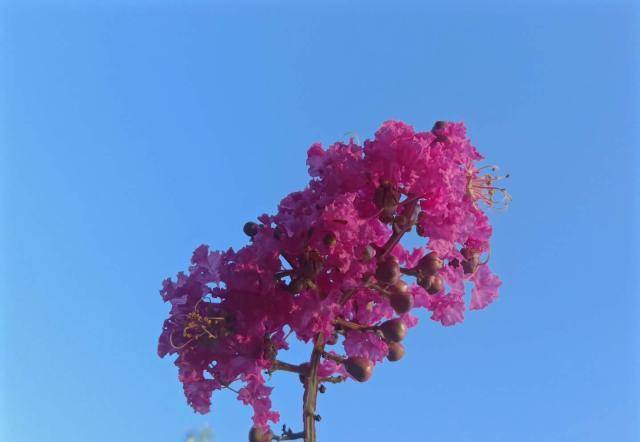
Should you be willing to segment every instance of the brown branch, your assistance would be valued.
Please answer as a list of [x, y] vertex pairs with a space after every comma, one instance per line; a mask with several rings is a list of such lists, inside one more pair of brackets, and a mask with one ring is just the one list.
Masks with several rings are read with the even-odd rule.
[[344, 329], [356, 331], [365, 331], [371, 329], [371, 327], [362, 325], [354, 322], [348, 321], [342, 318], [339, 317], [334, 320], [334, 324], [343, 328]]
[[301, 365], [297, 365], [278, 360], [275, 360], [270, 371], [285, 371], [300, 374], [306, 374], [306, 368]]
[[367, 283], [366, 287], [377, 291], [381, 294], [385, 296], [390, 296], [390, 292], [385, 288], [375, 283]]
[[305, 390], [303, 398], [303, 410], [304, 432], [305, 442], [316, 442], [315, 421], [315, 412], [317, 400], [318, 386], [318, 368], [321, 356], [324, 350], [324, 340], [323, 333], [319, 333], [316, 338], [314, 343], [314, 347], [311, 355], [309, 372], [305, 379]]
[[326, 359], [332, 360], [335, 362], [339, 363], [343, 363], [345, 360], [345, 358], [340, 356], [336, 355], [326, 352], [323, 351], [322, 356], [323, 357]]
[[319, 378], [319, 382], [322, 383], [331, 383], [335, 384], [340, 383], [348, 379], [344, 376], [330, 376], [328, 377]]

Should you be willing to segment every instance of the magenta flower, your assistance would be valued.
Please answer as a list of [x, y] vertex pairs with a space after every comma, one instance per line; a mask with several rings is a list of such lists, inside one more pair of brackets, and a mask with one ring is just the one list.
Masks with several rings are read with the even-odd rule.
[[[497, 299], [500, 280], [489, 269], [488, 260], [492, 230], [483, 208], [509, 202], [507, 193], [493, 184], [498, 178], [475, 164], [483, 158], [468, 140], [463, 123], [438, 122], [430, 132], [417, 132], [404, 122], [388, 121], [364, 144], [337, 142], [325, 150], [317, 143], [310, 146], [307, 162], [312, 179], [304, 190], [292, 193], [282, 200], [275, 215], [263, 214], [243, 227], [251, 242], [240, 250], [212, 251], [204, 244], [194, 251], [188, 271], [163, 282], [161, 293], [163, 300], [172, 304], [169, 318], [165, 321], [158, 348], [159, 355], [177, 354], [176, 363], [188, 403], [199, 413], [209, 412], [213, 392], [223, 389], [235, 390], [240, 401], [254, 408], [252, 440], [272, 440], [268, 422], [276, 423], [280, 417], [272, 408], [268, 378], [276, 369], [297, 373], [304, 385], [304, 431], [297, 433], [285, 429], [281, 439], [298, 437], [315, 442], [316, 395], [326, 382], [339, 382], [350, 378], [360, 381], [368, 380], [378, 362], [401, 359], [405, 350], [400, 342], [418, 319], [409, 312], [419, 307], [431, 311], [431, 319], [447, 326], [462, 322], [467, 308], [478, 311]], [[310, 361], [295, 365], [281, 360], [291, 338], [314, 343]], [[423, 247], [407, 251], [400, 239], [413, 230], [425, 239]], [[472, 285], [470, 306], [465, 304], [465, 281]]]

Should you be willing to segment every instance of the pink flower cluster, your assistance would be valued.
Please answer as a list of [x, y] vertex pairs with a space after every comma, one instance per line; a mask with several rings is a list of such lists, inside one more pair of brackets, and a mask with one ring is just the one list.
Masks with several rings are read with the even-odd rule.
[[[223, 388], [237, 389], [238, 399], [254, 408], [254, 427], [265, 429], [280, 416], [273, 409], [265, 375], [281, 367], [278, 357], [288, 346], [288, 338], [314, 342], [321, 335], [327, 347], [318, 368], [318, 377], [341, 376], [362, 381], [369, 378], [374, 365], [386, 358], [397, 361], [405, 351], [400, 342], [407, 330], [418, 323], [410, 310], [423, 307], [432, 313], [430, 318], [448, 327], [462, 321], [466, 310], [465, 281], [472, 283], [469, 310], [483, 309], [497, 297], [500, 280], [489, 269], [487, 262], [492, 229], [482, 207], [493, 205], [504, 190], [494, 186], [493, 168], [483, 169], [475, 165], [482, 157], [468, 140], [463, 123], [437, 122], [431, 131], [417, 132], [408, 124], [389, 120], [364, 144], [338, 142], [326, 149], [316, 143], [309, 148], [307, 162], [311, 179], [307, 187], [283, 198], [275, 215], [261, 215], [256, 223], [247, 223], [244, 229], [251, 242], [240, 250], [212, 251], [204, 244], [194, 251], [188, 271], [163, 282], [162, 299], [171, 304], [170, 317], [165, 321], [158, 348], [158, 355], [177, 354], [176, 364], [188, 403], [199, 413], [209, 412], [212, 393]], [[407, 250], [399, 240], [412, 230], [426, 239], [422, 248]]]

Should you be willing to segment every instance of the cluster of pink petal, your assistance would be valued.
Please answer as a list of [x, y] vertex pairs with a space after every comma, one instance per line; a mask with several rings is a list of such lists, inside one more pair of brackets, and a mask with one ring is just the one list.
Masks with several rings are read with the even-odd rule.
[[[376, 259], [363, 259], [368, 245], [383, 247], [392, 234], [391, 225], [380, 220], [380, 210], [373, 201], [376, 190], [382, 183], [391, 183], [407, 199], [418, 198], [416, 231], [426, 240], [422, 248], [408, 251], [399, 242], [390, 252], [406, 268], [412, 268], [425, 254], [435, 251], [446, 265], [438, 272], [446, 285], [439, 293], [431, 294], [408, 278], [414, 308], [428, 308], [432, 319], [448, 326], [462, 322], [466, 308], [465, 280], [472, 284], [469, 309], [482, 309], [497, 297], [500, 281], [483, 262], [474, 273], [465, 273], [458, 263], [465, 259], [459, 251], [465, 246], [487, 256], [492, 229], [468, 183], [480, 173], [475, 163], [483, 158], [469, 142], [463, 123], [437, 123], [432, 131], [418, 132], [403, 122], [387, 121], [365, 145], [337, 142], [325, 150], [319, 143], [310, 146], [307, 162], [312, 179], [304, 190], [290, 194], [281, 201], [276, 214], [259, 216], [259, 229], [248, 245], [239, 250], [211, 251], [205, 244], [195, 249], [188, 272], [163, 282], [162, 298], [171, 304], [170, 317], [165, 321], [158, 349], [159, 355], [177, 354], [176, 364], [188, 403], [201, 414], [209, 411], [212, 393], [232, 384], [238, 391], [238, 399], [254, 408], [254, 425], [263, 428], [280, 417], [272, 409], [265, 377], [280, 351], [288, 349], [287, 339], [311, 340], [319, 334], [330, 336], [336, 333], [336, 318], [367, 326], [373, 326], [397, 315], [386, 297], [362, 283], [376, 273]], [[377, 333], [343, 330], [344, 339], [326, 349], [337, 354], [364, 357], [376, 363], [384, 359], [388, 351], [387, 342]], [[292, 294], [286, 274], [300, 266], [311, 249], [322, 258], [321, 268], [313, 280], [313, 286]], [[346, 373], [341, 365], [327, 358], [320, 367], [322, 376]], [[410, 328], [418, 320], [408, 312], [399, 317]], [[340, 302], [345, 293], [351, 294], [347, 302]], [[327, 234], [336, 240], [327, 243]]]

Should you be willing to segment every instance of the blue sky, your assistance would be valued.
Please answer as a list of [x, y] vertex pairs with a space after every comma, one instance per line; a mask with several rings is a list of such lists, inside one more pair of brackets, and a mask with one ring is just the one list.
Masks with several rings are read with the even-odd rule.
[[[507, 212], [491, 214], [495, 225], [492, 266], [504, 281], [500, 299], [487, 310], [469, 315], [463, 325], [445, 329], [421, 314], [421, 323], [407, 338], [407, 357], [400, 363], [380, 366], [368, 384], [331, 386], [319, 403], [321, 441], [634, 441], [640, 438], [638, 351], [638, 154], [638, 10], [628, 2], [557, 2], [323, 3], [164, 1], [54, 2], [2, 1], [0, 120], [0, 439], [28, 441], [181, 441], [188, 430], [211, 424], [219, 442], [245, 441], [251, 413], [228, 392], [216, 396], [209, 416], [195, 415], [186, 404], [171, 361], [156, 358], [156, 340], [168, 310], [158, 295], [161, 279], [185, 268], [193, 248], [203, 242], [217, 249], [244, 245], [243, 222], [275, 209], [282, 196], [306, 184], [305, 151], [314, 140], [329, 143], [350, 132], [366, 139], [386, 119], [402, 119], [426, 131], [439, 119], [466, 121], [472, 141], [490, 161], [512, 174], [508, 187], [515, 199]], [[276, 374], [274, 400], [285, 424], [300, 428], [300, 388], [297, 378]], [[302, 360], [308, 351], [295, 348], [288, 360]]]

